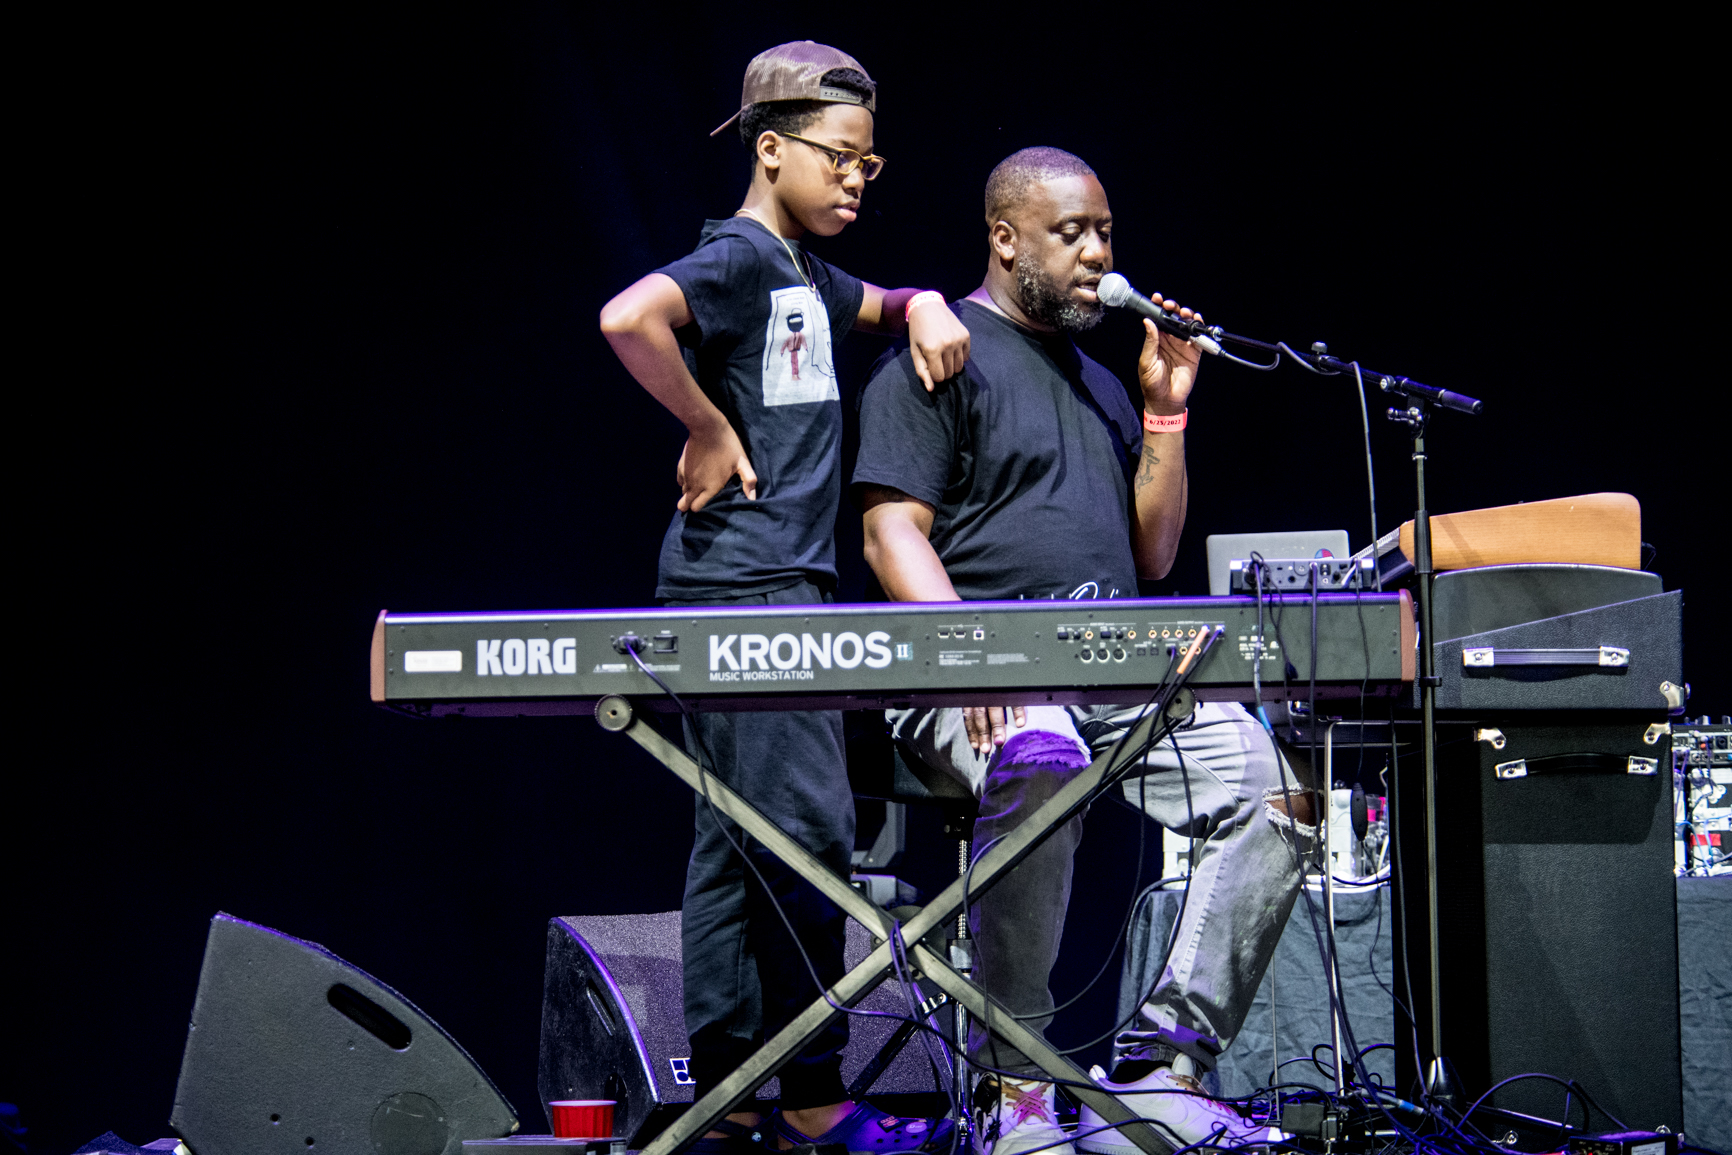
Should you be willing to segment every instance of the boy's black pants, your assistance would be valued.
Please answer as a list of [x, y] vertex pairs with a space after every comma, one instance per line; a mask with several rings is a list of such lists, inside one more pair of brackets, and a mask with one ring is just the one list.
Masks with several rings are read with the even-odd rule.
[[[701, 1098], [822, 993], [758, 878], [759, 874], [794, 929], [823, 986], [833, 986], [844, 973], [844, 915], [827, 899], [729, 821], [726, 833], [701, 795], [696, 800], [696, 837], [688, 869], [682, 920], [684, 1010], [696, 1096]], [[856, 820], [846, 770], [840, 712], [699, 713], [695, 730], [703, 745], [702, 764], [845, 878], [849, 872]], [[779, 1070], [782, 1108], [795, 1109], [833, 1104], [845, 1098], [839, 1059], [848, 1036], [847, 1018], [842, 1016]], [[832, 601], [832, 597], [809, 582], [766, 593], [666, 603], [682, 605], [799, 605]], [[695, 758], [701, 757], [690, 720], [685, 723], [686, 750]], [[730, 843], [728, 835], [751, 856], [756, 874]]]

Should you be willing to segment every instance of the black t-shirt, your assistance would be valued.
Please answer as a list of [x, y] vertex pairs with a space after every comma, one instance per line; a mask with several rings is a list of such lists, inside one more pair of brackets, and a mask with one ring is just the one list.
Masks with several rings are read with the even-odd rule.
[[1130, 543], [1131, 481], [1141, 454], [1141, 423], [1117, 377], [1079, 351], [1068, 336], [1033, 332], [972, 301], [952, 306], [971, 334], [971, 354], [962, 373], [927, 394], [906, 350], [882, 357], [860, 398], [860, 449], [851, 485], [891, 487], [934, 505], [936, 513], [930, 539], [959, 596], [966, 600], [1135, 597], [1138, 579]]
[[840, 460], [843, 421], [834, 358], [834, 344], [854, 326], [864, 294], [863, 282], [803, 252], [795, 241], [786, 243], [809, 270], [809, 288], [780, 239], [751, 218], [706, 222], [695, 252], [657, 271], [675, 280], [696, 320], [676, 333], [692, 375], [737, 431], [758, 478], [756, 501], [747, 500], [736, 477], [698, 513], [675, 514], [662, 543], [657, 597], [673, 599], [769, 591], [805, 579], [832, 588], [835, 582], [834, 525], [840, 498]]

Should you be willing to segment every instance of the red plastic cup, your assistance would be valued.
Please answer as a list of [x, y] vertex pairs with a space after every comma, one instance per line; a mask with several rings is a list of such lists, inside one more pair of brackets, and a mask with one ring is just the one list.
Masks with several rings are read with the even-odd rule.
[[613, 1116], [616, 1100], [567, 1100], [550, 1102], [554, 1136], [560, 1138], [607, 1139], [613, 1136]]

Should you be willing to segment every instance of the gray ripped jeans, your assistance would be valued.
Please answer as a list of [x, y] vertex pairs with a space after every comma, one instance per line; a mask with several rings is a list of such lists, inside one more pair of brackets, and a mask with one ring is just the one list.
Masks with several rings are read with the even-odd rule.
[[[1129, 1029], [1120, 1034], [1114, 1053], [1168, 1059], [1181, 1052], [1211, 1070], [1242, 1024], [1294, 904], [1302, 877], [1293, 841], [1297, 830], [1301, 853], [1310, 851], [1312, 828], [1299, 826], [1268, 803], [1299, 785], [1263, 728], [1237, 704], [1204, 703], [1175, 735], [1172, 741], [1146, 756], [1144, 775], [1124, 781], [1125, 797], [1163, 827], [1201, 841], [1183, 914], [1159, 978]], [[934, 768], [964, 781], [980, 801], [980, 814], [974, 828], [975, 855], [1015, 827], [1136, 720], [1138, 707], [1048, 707], [1028, 707], [1026, 724], [991, 759], [975, 757], [958, 709], [892, 711], [887, 715], [898, 738]], [[1048, 983], [1061, 941], [1083, 819], [1072, 819], [970, 907], [970, 923], [977, 942], [977, 981], [1035, 1031], [1045, 1031], [1055, 1005]], [[1038, 1073], [1026, 1057], [976, 1023], [969, 1039], [970, 1054], [988, 1066], [1019, 1073]]]

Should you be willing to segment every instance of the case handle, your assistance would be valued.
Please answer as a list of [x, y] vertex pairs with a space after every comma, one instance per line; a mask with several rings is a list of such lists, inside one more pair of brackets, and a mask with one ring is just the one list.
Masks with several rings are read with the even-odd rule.
[[1496, 764], [1493, 771], [1499, 780], [1517, 779], [1540, 773], [1623, 773], [1635, 775], [1654, 776], [1658, 771], [1658, 759], [1637, 756], [1625, 756], [1603, 753], [1569, 753], [1517, 760]]
[[1463, 669], [1480, 669], [1504, 666], [1578, 666], [1617, 669], [1628, 668], [1631, 651], [1622, 647], [1602, 645], [1596, 648], [1555, 649], [1519, 649], [1488, 647], [1465, 647], [1462, 652]]

